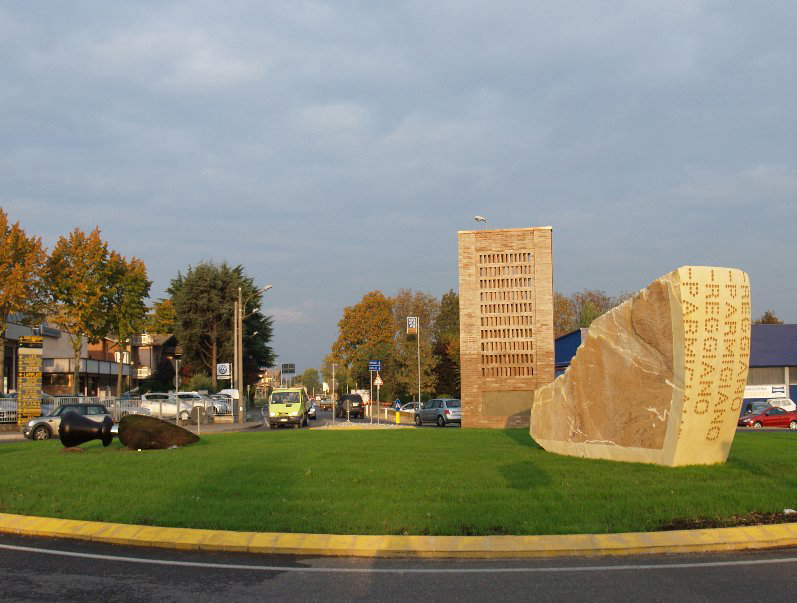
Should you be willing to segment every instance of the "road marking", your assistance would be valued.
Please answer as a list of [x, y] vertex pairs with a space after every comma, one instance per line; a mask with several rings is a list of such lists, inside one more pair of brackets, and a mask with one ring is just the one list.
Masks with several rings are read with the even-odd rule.
[[215, 569], [286, 572], [339, 573], [423, 574], [478, 574], [501, 573], [545, 573], [627, 571], [673, 569], [689, 569], [768, 565], [797, 563], [797, 557], [791, 557], [757, 560], [682, 563], [603, 565], [597, 566], [492, 568], [348, 568], [277, 566], [180, 561], [84, 553], [51, 549], [0, 544], [0, 549], [12, 551], [35, 553], [58, 556], [130, 563]]

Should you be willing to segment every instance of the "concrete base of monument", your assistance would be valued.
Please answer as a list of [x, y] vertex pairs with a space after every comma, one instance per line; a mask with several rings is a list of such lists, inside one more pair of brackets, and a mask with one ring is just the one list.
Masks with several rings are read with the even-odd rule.
[[274, 533], [241, 532], [146, 526], [26, 516], [0, 513], [0, 533], [52, 538], [76, 539], [113, 544], [172, 549], [316, 556], [419, 558], [526, 558], [687, 553], [750, 550], [797, 546], [797, 523], [745, 527], [641, 533], [525, 536], [423, 536]]

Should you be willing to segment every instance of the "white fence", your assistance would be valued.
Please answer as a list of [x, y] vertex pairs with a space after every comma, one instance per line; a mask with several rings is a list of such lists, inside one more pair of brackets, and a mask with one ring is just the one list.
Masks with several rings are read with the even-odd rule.
[[[41, 415], [45, 416], [51, 414], [60, 406], [68, 404], [100, 404], [106, 407], [115, 422], [129, 414], [141, 414], [166, 419], [175, 419], [176, 403], [172, 400], [143, 402], [139, 399], [84, 397], [48, 397], [41, 399]], [[204, 407], [205, 414], [219, 416], [232, 414], [232, 409], [228, 403], [206, 400], [200, 401], [192, 399], [190, 402], [180, 401], [180, 419], [188, 418], [194, 413], [193, 409], [197, 407]], [[0, 397], [0, 424], [17, 423], [17, 398]]]

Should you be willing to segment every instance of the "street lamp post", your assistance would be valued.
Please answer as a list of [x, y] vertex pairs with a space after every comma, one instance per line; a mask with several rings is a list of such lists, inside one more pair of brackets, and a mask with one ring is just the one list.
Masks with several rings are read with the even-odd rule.
[[253, 293], [244, 301], [242, 301], [242, 288], [238, 287], [237, 299], [234, 304], [234, 376], [236, 386], [238, 393], [238, 397], [234, 402], [234, 421], [240, 423], [244, 422], [245, 417], [241, 415], [245, 408], [244, 390], [243, 353], [243, 321], [250, 316], [257, 310], [244, 315], [244, 310], [248, 302], [256, 295], [264, 293], [272, 288], [271, 283], [259, 289]]

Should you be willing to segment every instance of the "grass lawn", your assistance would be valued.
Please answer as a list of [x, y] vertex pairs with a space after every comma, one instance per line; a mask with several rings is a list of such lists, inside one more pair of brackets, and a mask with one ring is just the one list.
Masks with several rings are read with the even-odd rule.
[[126, 450], [116, 441], [105, 450], [98, 441], [85, 445], [86, 453], [64, 453], [59, 441], [0, 444], [0, 512], [139, 524], [236, 530], [376, 534], [427, 534], [442, 535], [594, 533], [654, 530], [678, 518], [724, 518], [752, 512], [774, 512], [797, 507], [797, 433], [738, 433], [726, 466], [674, 468], [571, 458], [547, 453], [532, 442], [525, 430], [432, 429], [363, 431], [295, 430], [210, 435], [184, 449], [136, 452]]

